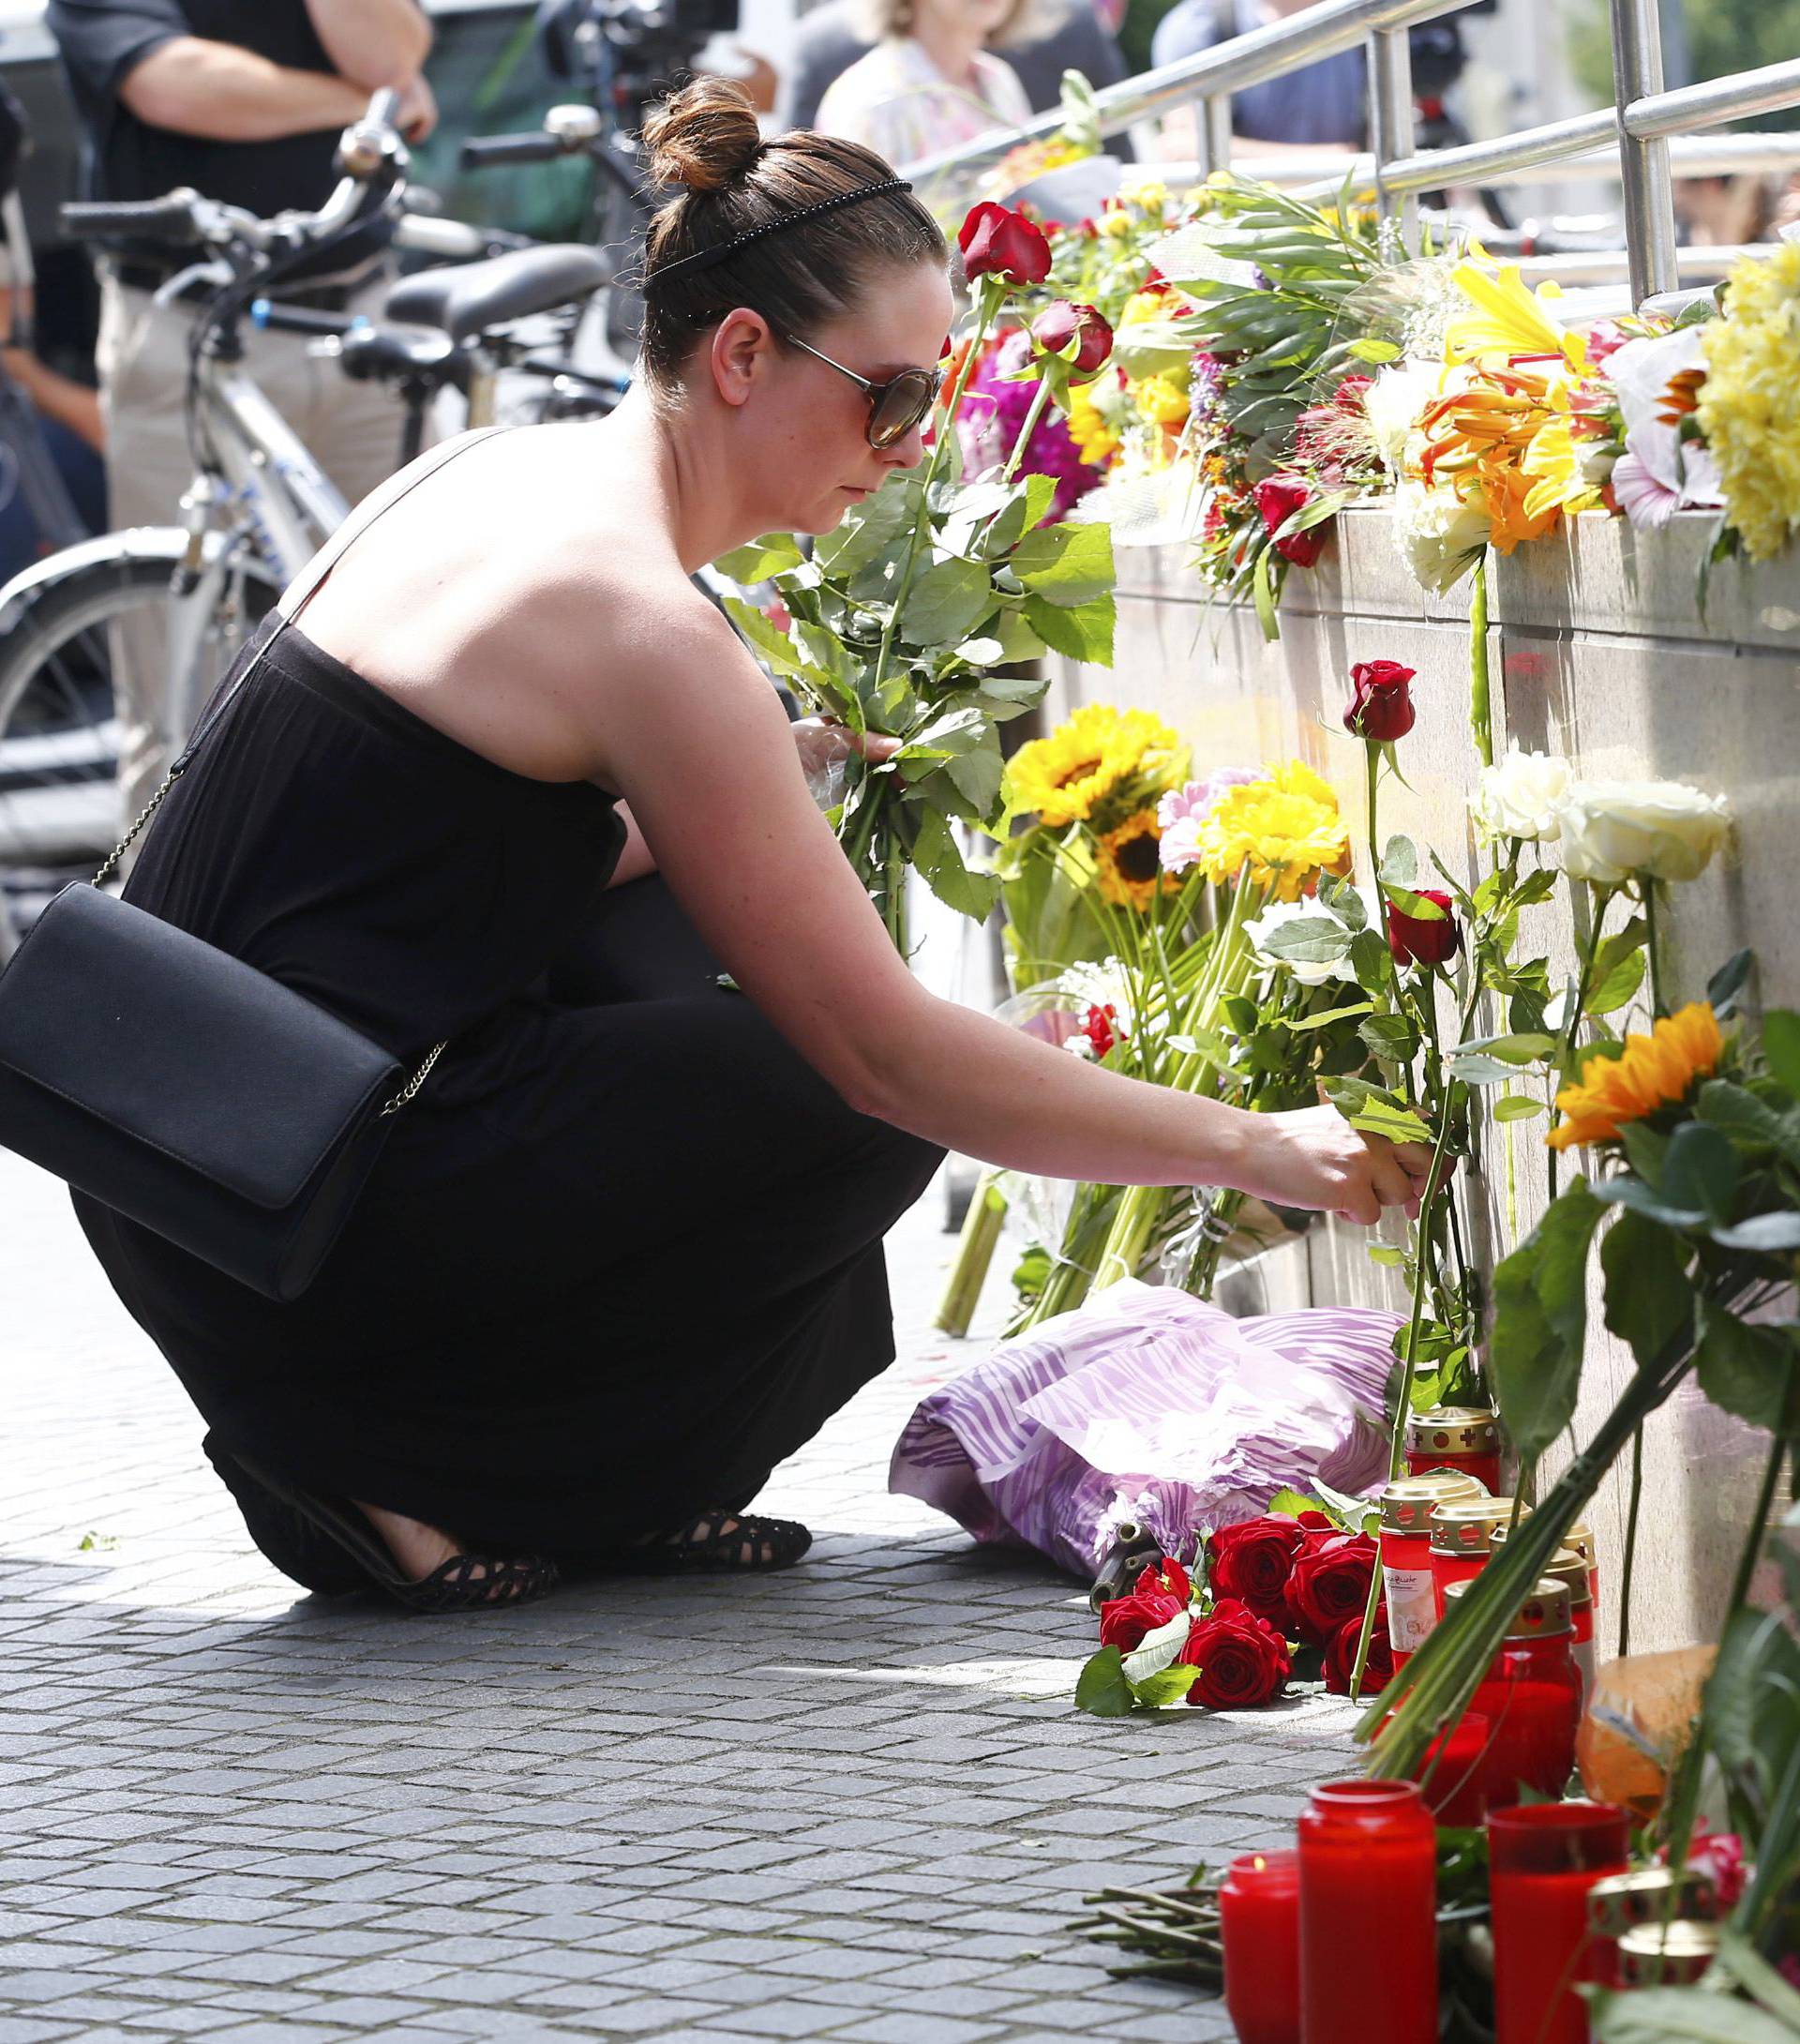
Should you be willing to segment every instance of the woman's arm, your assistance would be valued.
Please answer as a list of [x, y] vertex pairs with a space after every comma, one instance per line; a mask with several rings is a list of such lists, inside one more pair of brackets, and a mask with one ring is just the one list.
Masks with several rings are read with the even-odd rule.
[[1331, 1108], [1263, 1117], [1106, 1072], [923, 990], [909, 973], [806, 790], [781, 708], [727, 624], [704, 607], [651, 612], [616, 627], [640, 642], [606, 648], [611, 672], [654, 676], [648, 685], [608, 692], [593, 713], [605, 762], [594, 777], [622, 791], [665, 879], [742, 988], [845, 1098], [862, 1111], [1000, 1166], [1090, 1181], [1149, 1184], [1225, 1183], [1294, 1206], [1332, 1209], [1372, 1223], [1385, 1204], [1409, 1204], [1426, 1159], [1360, 1136]]

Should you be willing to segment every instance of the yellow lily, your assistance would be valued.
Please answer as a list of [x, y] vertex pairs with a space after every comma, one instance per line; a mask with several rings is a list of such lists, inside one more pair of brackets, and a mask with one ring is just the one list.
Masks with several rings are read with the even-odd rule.
[[1535, 294], [1525, 285], [1516, 265], [1507, 265], [1496, 273], [1477, 261], [1464, 260], [1451, 271], [1451, 279], [1476, 309], [1449, 322], [1446, 330], [1446, 359], [1451, 362], [1485, 361], [1496, 356], [1507, 362], [1522, 356], [1557, 358], [1577, 378], [1588, 371], [1586, 338], [1567, 328], [1552, 315], [1548, 306], [1561, 293], [1554, 282], [1545, 282]]
[[1523, 503], [1524, 516], [1529, 521], [1558, 510], [1569, 516], [1598, 506], [1602, 501], [1602, 488], [1584, 475], [1581, 447], [1567, 415], [1552, 418], [1534, 435], [1519, 465], [1525, 475], [1536, 478]]

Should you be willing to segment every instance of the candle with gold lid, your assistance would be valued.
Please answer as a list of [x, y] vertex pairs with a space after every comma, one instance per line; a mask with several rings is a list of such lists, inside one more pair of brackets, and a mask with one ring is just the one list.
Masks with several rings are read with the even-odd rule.
[[1592, 1692], [1596, 1676], [1595, 1624], [1587, 1565], [1581, 1555], [1570, 1547], [1557, 1550], [1543, 1565], [1542, 1575], [1561, 1581], [1569, 1591], [1571, 1613], [1571, 1655], [1582, 1676], [1582, 1706], [1584, 1710]]
[[1447, 1587], [1453, 1583], [1474, 1577], [1487, 1562], [1493, 1527], [1508, 1523], [1514, 1511], [1514, 1499], [1490, 1496], [1463, 1497], [1446, 1498], [1433, 1507], [1430, 1518], [1430, 1551], [1435, 1614], [1442, 1618]]
[[1594, 1979], [1599, 1984], [1612, 1987], [1621, 1985], [1617, 1943], [1629, 1930], [1684, 1920], [1711, 1921], [1718, 1913], [1717, 1884], [1703, 1869], [1689, 1865], [1677, 1873], [1667, 1866], [1645, 1867], [1606, 1877], [1588, 1890], [1588, 1912], [1594, 1959]]
[[[1573, 1767], [1580, 1712], [1581, 1678], [1570, 1653], [1572, 1631], [1568, 1590], [1560, 1581], [1540, 1577], [1509, 1620], [1500, 1650], [1470, 1700], [1469, 1712], [1487, 1719], [1490, 1726], [1484, 1778], [1490, 1812], [1518, 1805], [1523, 1788], [1549, 1798], [1561, 1796]], [[1450, 1585], [1447, 1596], [1451, 1607], [1466, 1590], [1466, 1583]]]
[[[1585, 1524], [1578, 1524], [1566, 1529], [1562, 1536], [1561, 1545], [1579, 1554], [1587, 1565], [1589, 1576], [1589, 1594], [1597, 1611], [1600, 1601], [1598, 1574], [1595, 1540], [1591, 1529]], [[1494, 1531], [1490, 1543], [1494, 1549], [1504, 1544], [1510, 1533], [1510, 1527], [1504, 1525]]]
[[1395, 1666], [1400, 1666], [1421, 1645], [1436, 1622], [1437, 1612], [1430, 1549], [1430, 1518], [1434, 1506], [1454, 1497], [1479, 1497], [1482, 1494], [1478, 1480], [1453, 1469], [1442, 1469], [1416, 1478], [1401, 1478], [1390, 1482], [1381, 1494], [1380, 1556]]
[[1500, 1484], [1501, 1431], [1497, 1416], [1489, 1408], [1442, 1406], [1413, 1414], [1407, 1422], [1405, 1456], [1409, 1475], [1416, 1475], [1447, 1466], [1476, 1477], [1489, 1492], [1496, 1492]]
[[1722, 1934], [1718, 1925], [1679, 1920], [1665, 1924], [1646, 1924], [1625, 1931], [1617, 1946], [1620, 1986], [1629, 1989], [1695, 1985], [1706, 1974], [1718, 1949]]

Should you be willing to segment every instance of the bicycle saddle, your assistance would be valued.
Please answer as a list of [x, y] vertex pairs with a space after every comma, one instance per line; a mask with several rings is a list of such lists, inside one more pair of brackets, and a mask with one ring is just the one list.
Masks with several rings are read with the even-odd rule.
[[596, 250], [580, 245], [544, 245], [462, 265], [430, 270], [404, 279], [387, 295], [384, 317], [402, 323], [438, 327], [458, 342], [486, 329], [585, 298], [610, 280], [611, 266]]

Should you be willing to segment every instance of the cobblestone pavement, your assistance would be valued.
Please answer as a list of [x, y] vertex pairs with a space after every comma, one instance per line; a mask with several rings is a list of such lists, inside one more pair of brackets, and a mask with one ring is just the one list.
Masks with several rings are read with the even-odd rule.
[[591, 1582], [522, 1612], [430, 1621], [366, 1601], [300, 1599], [254, 1552], [199, 1450], [200, 1422], [89, 1262], [60, 1189], [0, 1151], [0, 1407], [7, 1415], [0, 1500], [0, 2044], [207, 2037], [217, 2044], [310, 2044], [371, 2036], [420, 2044], [541, 2037], [825, 2038], [880, 2044], [1064, 2044], [1070, 2037], [1228, 2036], [1220, 2005], [1158, 1982], [1110, 1980], [1100, 1950], [1065, 1931], [1083, 1892], [1107, 1880], [1162, 1881], [1226, 1850], [1281, 1841], [1307, 1783], [1342, 1766], [1346, 1708], [1317, 1698], [1266, 1714], [1098, 1723], [1066, 1700], [1091, 1625], [1075, 1587], [1030, 1557], [984, 1553], [920, 1505], [884, 1494], [887, 1453], [907, 1411], [962, 1356], [927, 1330], [949, 1245], [930, 1199], [892, 1242], [903, 1360], [774, 1479], [765, 1505], [806, 1519], [819, 1537], [805, 1565], [758, 1581]]

